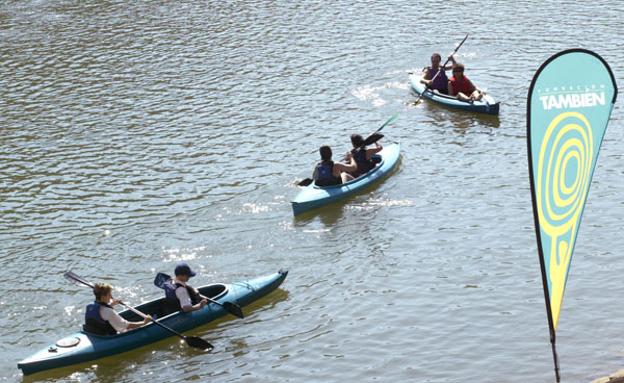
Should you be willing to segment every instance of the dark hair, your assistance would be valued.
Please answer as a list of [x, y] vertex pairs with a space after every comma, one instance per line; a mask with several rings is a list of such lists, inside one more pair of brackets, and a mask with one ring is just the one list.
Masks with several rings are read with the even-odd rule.
[[323, 161], [327, 161], [331, 160], [332, 155], [332, 151], [330, 147], [326, 145], [324, 145], [320, 147], [319, 151], [321, 158]]
[[352, 134], [351, 137], [351, 141], [354, 148], [356, 148], [360, 147], [364, 145], [364, 140], [361, 135], [357, 134]]
[[441, 60], [441, 55], [438, 53], [433, 53], [431, 57], [433, 58], [434, 57], [439, 57], [437, 58]]
[[463, 73], [465, 68], [463, 64], [459, 63], [457, 63], [453, 65], [453, 72], [455, 72], [457, 70]]
[[95, 296], [98, 301], [100, 300], [102, 296], [106, 295], [112, 292], [112, 286], [108, 284], [104, 283], [96, 283], [93, 289], [93, 292]]

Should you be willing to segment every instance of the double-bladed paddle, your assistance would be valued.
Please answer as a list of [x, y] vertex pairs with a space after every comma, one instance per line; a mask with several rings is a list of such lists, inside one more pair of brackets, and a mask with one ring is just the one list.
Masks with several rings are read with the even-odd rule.
[[438, 71], [433, 77], [430, 84], [427, 84], [424, 90], [419, 96], [414, 103], [415, 105], [419, 103], [422, 98], [424, 94], [430, 87], [433, 82], [437, 77], [441, 71], [443, 71], [446, 66], [450, 60], [450, 57], [454, 55], [459, 49], [461, 47], [468, 37], [468, 33], [464, 38], [451, 54], [449, 56], [446, 61], [441, 67]]
[[[395, 121], [398, 117], [400, 113], [397, 113], [392, 116], [383, 124], [366, 138], [360, 148], [370, 145], [376, 142], [380, 139], [384, 137], [384, 135], [379, 133], [383, 128]], [[314, 180], [310, 178], [305, 178], [296, 185], [304, 187], [310, 185]]]
[[[199, 294], [201, 298], [205, 299], [212, 303], [214, 303], [222, 307], [231, 314], [240, 318], [244, 318], [242, 310], [237, 304], [231, 302], [227, 302], [222, 303], [205, 296], [201, 294]], [[159, 272], [156, 276], [154, 280], [154, 285], [164, 290], [164, 283], [172, 279], [169, 275]]]
[[[188, 337], [176, 331], [161, 323], [156, 320], [152, 320], [152, 324], [153, 323], [172, 333], [176, 335], [185, 341], [188, 346], [204, 350], [210, 350], [214, 348], [213, 345], [201, 338], [197, 337]], [[64, 274], [65, 278], [74, 283], [81, 284], [89, 287], [93, 290], [94, 285], [83, 278], [77, 275], [71, 271], [69, 271]], [[147, 315], [136, 309], [120, 301], [120, 304], [127, 308], [136, 314], [144, 318], [148, 317]]]

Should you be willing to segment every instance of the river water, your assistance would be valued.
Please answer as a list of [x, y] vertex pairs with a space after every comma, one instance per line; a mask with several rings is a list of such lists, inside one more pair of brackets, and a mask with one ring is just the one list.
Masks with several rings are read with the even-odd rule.
[[[210, 355], [189, 350], [173, 338], [121, 355], [24, 379], [55, 382], [155, 382], [192, 380], [218, 382], [553, 382], [554, 376], [533, 226], [527, 170], [525, 112], [529, 82], [542, 61], [563, 48], [582, 47], [594, 50], [610, 62], [620, 88], [624, 88], [623, 7], [621, 1], [569, 2], [523, 1], [323, 2], [53, 1], [4, 1], [0, 5], [0, 288], [0, 381], [22, 381], [16, 362], [78, 328], [91, 293], [62, 279], [65, 270], [114, 284], [117, 296], [136, 303], [162, 294], [152, 283], [156, 271], [170, 272], [183, 259], [199, 270], [195, 285], [242, 280], [286, 268], [291, 271], [283, 287], [246, 310], [246, 320], [228, 318], [193, 331], [217, 347]], [[606, 134], [576, 248], [558, 332], [558, 348], [564, 382], [585, 382], [624, 366], [622, 256], [624, 112], [619, 101]], [[297, 193], [296, 181], [310, 175], [320, 144], [329, 143], [339, 152], [348, 148], [348, 134], [371, 132], [395, 112], [402, 112], [395, 125], [385, 128], [385, 143], [400, 142], [403, 154], [398, 170], [380, 185], [345, 202], [295, 220], [288, 201]], [[455, 112], [424, 102], [414, 107], [407, 73], [425, 66], [432, 51], [448, 54], [468, 31], [471, 35], [458, 53], [468, 75], [502, 103], [499, 119]]]

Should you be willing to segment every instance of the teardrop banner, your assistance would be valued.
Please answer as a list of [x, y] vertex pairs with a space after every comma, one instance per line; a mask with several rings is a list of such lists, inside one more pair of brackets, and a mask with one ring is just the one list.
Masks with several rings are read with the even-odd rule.
[[527, 138], [529, 173], [536, 235], [555, 368], [556, 382], [560, 381], [555, 343], [555, 335], [574, 248], [599, 151], [617, 95], [617, 88], [612, 71], [604, 59], [594, 52], [583, 49], [571, 49], [557, 53], [544, 62], [534, 76], [529, 89], [527, 105]]

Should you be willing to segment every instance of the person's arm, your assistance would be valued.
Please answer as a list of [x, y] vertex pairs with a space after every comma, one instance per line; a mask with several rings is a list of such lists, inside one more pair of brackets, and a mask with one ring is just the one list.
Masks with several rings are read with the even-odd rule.
[[468, 79], [468, 81], [467, 79], [470, 89], [470, 93], [474, 92], [474, 91], [479, 89], [471, 82], [472, 81]]
[[340, 177], [340, 176], [342, 172], [351, 173], [357, 171], [357, 165], [350, 152], [349, 151], [347, 158], [350, 161], [349, 164], [339, 163], [334, 163], [333, 172], [332, 172], [335, 177]]
[[198, 304], [193, 305], [187, 291], [185, 287], [178, 287], [175, 292], [177, 297], [179, 301], [183, 312], [190, 312], [202, 309], [207, 303], [207, 299], [202, 299]]
[[426, 85], [430, 85], [432, 81], [428, 78], [430, 77], [428, 68], [425, 68], [421, 77], [420, 82], [421, 83]]
[[445, 71], [451, 70], [456, 63], [456, 61], [454, 57], [454, 55], [451, 55], [447, 58], [451, 61], [451, 65], [446, 65], [444, 68]]
[[455, 96], [453, 86], [451, 81], [449, 79], [447, 88], [448, 90], [448, 94], [451, 96]]
[[372, 157], [374, 155], [382, 150], [384, 148], [377, 142], [375, 142], [376, 147], [367, 149], [366, 154], [367, 161], [368, 159], [369, 161]]
[[[115, 330], [119, 333], [142, 326], [148, 323], [152, 320], [150, 316], [139, 322], [132, 322], [128, 321], [119, 315], [114, 309], [104, 307], [100, 309], [100, 315], [104, 321], [108, 321]], [[120, 302], [113, 299], [112, 306]]]
[[147, 324], [151, 321], [152, 321], [152, 317], [149, 315], [147, 315], [145, 319], [143, 321], [139, 322], [129, 322], [128, 326], [126, 329], [128, 330], [136, 328], [141, 327]]

